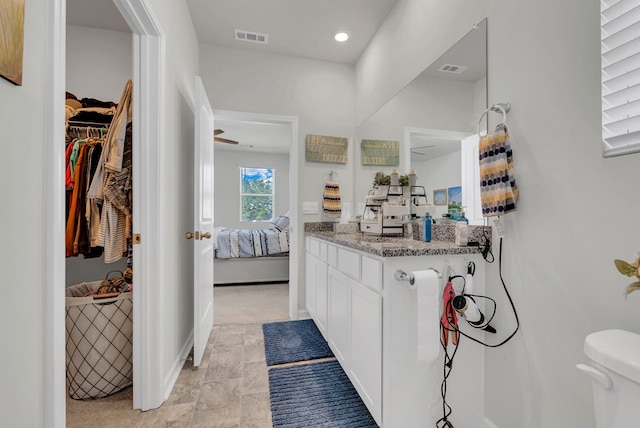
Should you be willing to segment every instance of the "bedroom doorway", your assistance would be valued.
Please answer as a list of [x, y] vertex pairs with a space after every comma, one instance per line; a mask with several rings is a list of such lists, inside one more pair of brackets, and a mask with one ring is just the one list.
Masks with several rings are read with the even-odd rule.
[[[293, 117], [219, 110], [214, 110], [216, 134], [215, 153], [215, 179], [216, 187], [214, 208], [216, 221], [216, 230], [222, 235], [229, 232], [222, 229], [237, 229], [254, 241], [253, 248], [239, 248], [244, 256], [216, 259], [214, 270], [214, 292], [217, 300], [213, 323], [226, 320], [231, 310], [241, 317], [245, 314], [254, 321], [264, 314], [264, 321], [270, 321], [274, 315], [274, 311], [251, 308], [246, 297], [256, 298], [256, 302], [277, 301], [281, 303], [284, 298], [289, 319], [298, 319], [298, 247], [296, 230], [297, 224], [297, 118]], [[251, 168], [268, 175], [273, 186], [270, 213], [255, 221], [246, 218], [247, 195], [242, 192], [241, 178]], [[243, 215], [243, 198], [246, 203]], [[236, 256], [235, 248], [229, 250]], [[248, 255], [260, 257], [243, 257]]]

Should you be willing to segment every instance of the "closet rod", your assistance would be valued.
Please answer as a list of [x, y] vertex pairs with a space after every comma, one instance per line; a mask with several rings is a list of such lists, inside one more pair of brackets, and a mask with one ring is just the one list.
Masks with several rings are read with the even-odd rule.
[[72, 120], [68, 121], [67, 126], [84, 127], [99, 127], [108, 128], [110, 124], [109, 123], [93, 122], [89, 122], [71, 121]]

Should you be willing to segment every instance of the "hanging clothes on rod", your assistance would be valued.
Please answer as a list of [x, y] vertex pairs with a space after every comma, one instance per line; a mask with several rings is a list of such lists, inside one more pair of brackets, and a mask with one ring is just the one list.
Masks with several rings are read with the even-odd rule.
[[[102, 246], [104, 250], [104, 257], [105, 263], [112, 263], [127, 255], [127, 238], [131, 232], [131, 214], [128, 194], [131, 189], [131, 158], [130, 154], [132, 110], [132, 82], [130, 79], [126, 84], [104, 142], [103, 149], [96, 173], [93, 178], [87, 196], [89, 203], [90, 233], [92, 246]], [[97, 226], [94, 221], [99, 215], [100, 221]], [[130, 159], [125, 160], [126, 153]]]
[[513, 154], [509, 138], [509, 134], [506, 124], [506, 113], [510, 110], [510, 105], [497, 104], [492, 106], [483, 112], [478, 123], [478, 130], [483, 117], [490, 111], [501, 112], [503, 117], [502, 122], [497, 125], [494, 131], [480, 138], [479, 149], [480, 192], [483, 217], [502, 215], [515, 210], [519, 194], [514, 175]]
[[[109, 124], [69, 120], [67, 126], [67, 141], [72, 137], [67, 150], [67, 169], [66, 184], [69, 197], [67, 223], [65, 234], [65, 253], [68, 257], [82, 255], [89, 257], [104, 255], [104, 263], [112, 263], [128, 255], [131, 239], [132, 143], [132, 83], [130, 79], [125, 86], [120, 101], [114, 111]], [[98, 134], [101, 138], [91, 137]]]

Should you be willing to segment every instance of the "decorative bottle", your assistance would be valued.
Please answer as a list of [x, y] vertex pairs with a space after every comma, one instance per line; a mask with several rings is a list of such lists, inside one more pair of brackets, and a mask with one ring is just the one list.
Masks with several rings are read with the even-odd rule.
[[428, 213], [427, 213], [424, 219], [424, 241], [426, 242], [430, 242], [432, 238], [432, 220]]

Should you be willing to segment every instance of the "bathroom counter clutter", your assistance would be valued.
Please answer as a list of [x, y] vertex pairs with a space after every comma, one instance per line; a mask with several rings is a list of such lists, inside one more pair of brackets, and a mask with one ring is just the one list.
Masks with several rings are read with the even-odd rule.
[[377, 256], [386, 257], [421, 256], [478, 254], [482, 252], [479, 246], [470, 246], [460, 247], [451, 241], [438, 241], [434, 240], [427, 242], [416, 240], [410, 238], [394, 237], [372, 235], [361, 233], [337, 233], [330, 231], [312, 231], [306, 230], [305, 235], [311, 236]]

